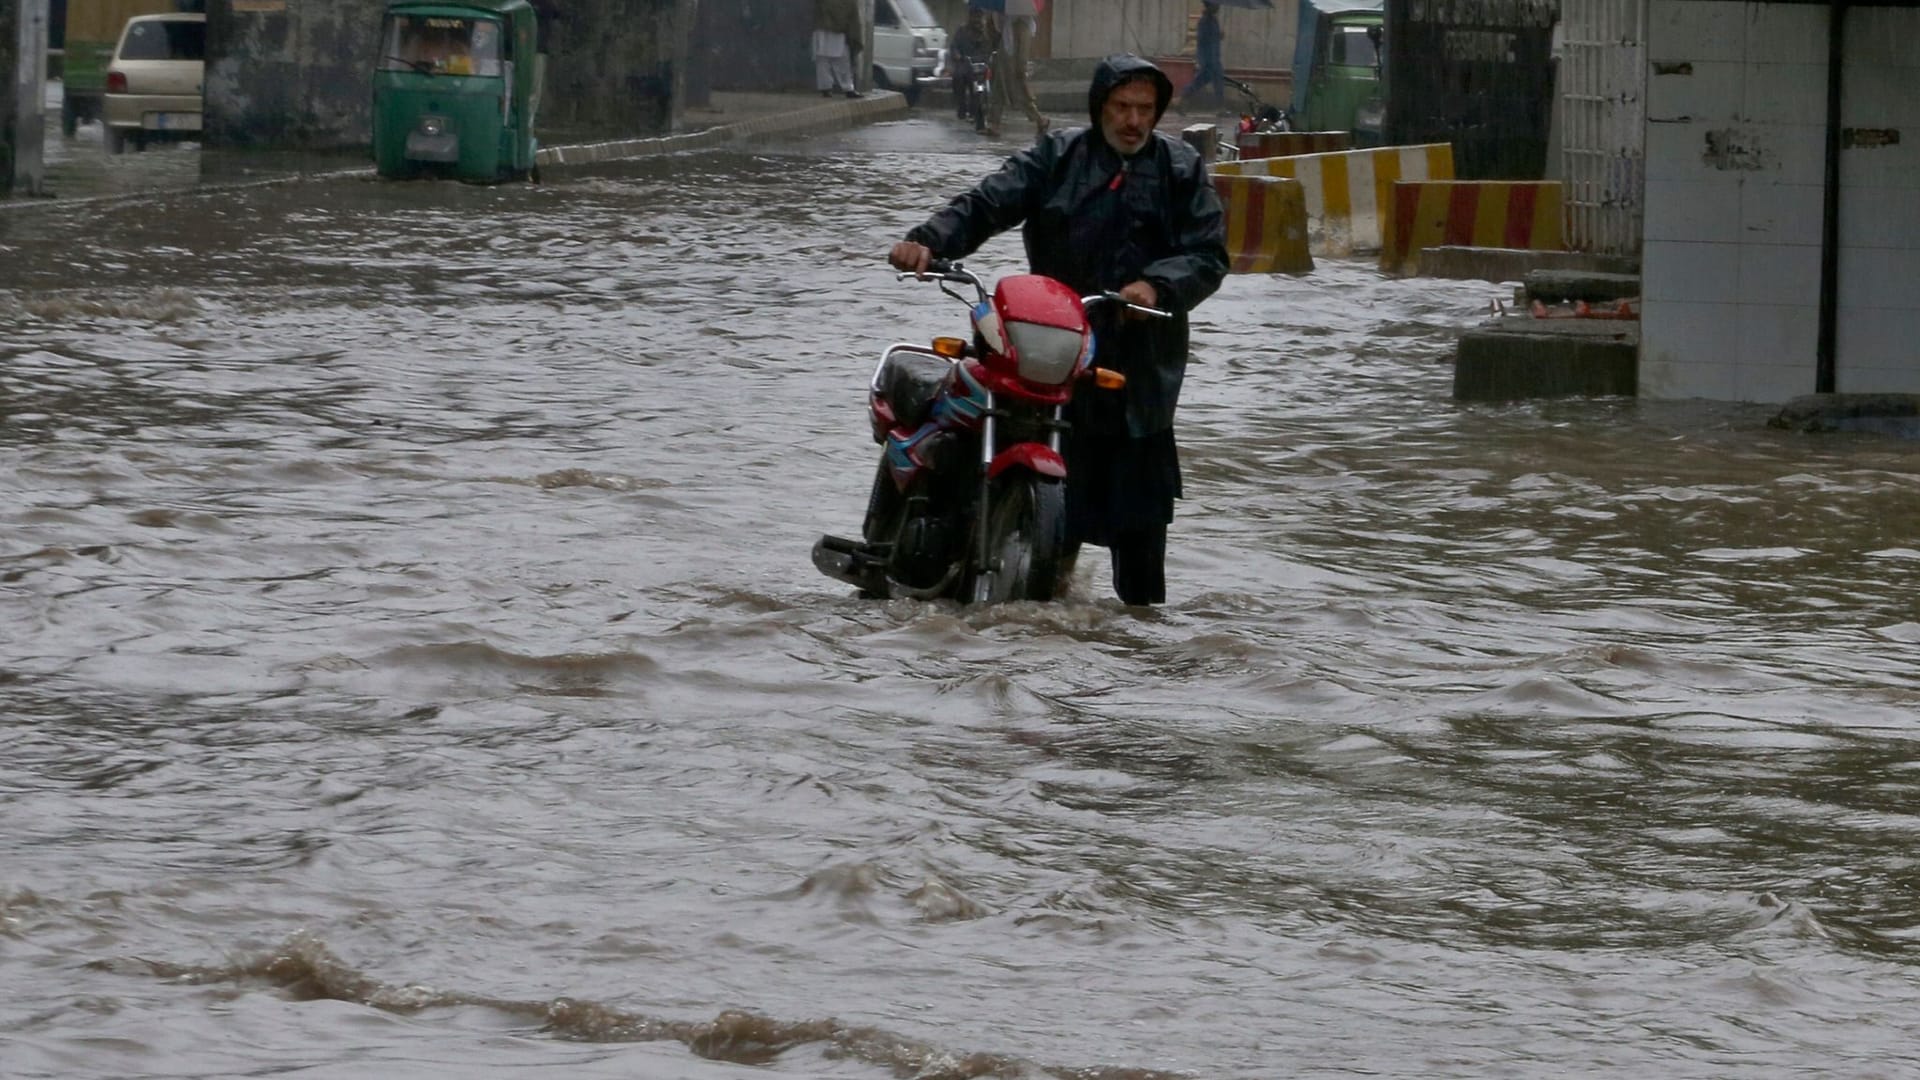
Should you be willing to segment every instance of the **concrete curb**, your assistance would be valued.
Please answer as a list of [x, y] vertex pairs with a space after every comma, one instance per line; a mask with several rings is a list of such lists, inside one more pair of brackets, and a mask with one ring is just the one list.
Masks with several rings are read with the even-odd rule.
[[734, 124], [723, 124], [697, 131], [672, 135], [543, 148], [536, 153], [536, 163], [542, 170], [588, 165], [658, 155], [711, 149], [730, 144], [750, 144], [774, 138], [847, 129], [866, 123], [908, 114], [909, 107], [904, 96], [893, 91], [877, 91], [858, 99], [841, 99], [790, 112], [764, 116]]
[[[865, 123], [910, 115], [905, 96], [893, 91], [877, 91], [858, 99], [843, 99], [681, 134], [544, 148], [536, 152], [536, 163], [543, 169], [557, 169], [665, 154], [711, 149], [726, 145], [747, 145], [798, 134], [848, 129]], [[372, 166], [291, 173], [273, 177], [228, 181], [201, 181], [192, 185], [76, 198], [0, 198], [0, 213], [33, 209], [53, 210], [76, 207], [134, 203], [153, 198], [225, 192], [304, 182], [377, 177]]]

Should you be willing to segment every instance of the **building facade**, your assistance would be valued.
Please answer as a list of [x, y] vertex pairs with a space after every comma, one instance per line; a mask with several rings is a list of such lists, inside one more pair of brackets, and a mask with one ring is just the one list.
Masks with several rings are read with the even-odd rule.
[[1758, 3], [1739, 0], [1650, 0], [1648, 27], [1642, 336], [1639, 382], [1641, 396], [1778, 403], [1809, 392], [1920, 393], [1920, 92], [1920, 9], [1909, 0], [1895, 4]]

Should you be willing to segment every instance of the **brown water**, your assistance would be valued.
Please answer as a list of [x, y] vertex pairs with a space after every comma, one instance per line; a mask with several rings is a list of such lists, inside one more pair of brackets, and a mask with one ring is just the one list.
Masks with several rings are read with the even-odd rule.
[[[1181, 429], [1189, 492], [1174, 531], [1169, 604], [1147, 615], [1119, 607], [1088, 559], [1068, 602], [982, 610], [857, 599], [808, 564], [816, 534], [856, 528], [872, 464], [861, 390], [884, 343], [959, 328], [961, 307], [881, 272], [884, 245], [997, 157], [939, 122], [907, 121], [748, 155], [689, 157], [509, 189], [346, 180], [0, 213], [0, 1076], [750, 1077], [1905, 1076], [1920, 1071], [1917, 870], [1920, 449], [1899, 440], [1770, 432], [1764, 409], [1604, 402], [1462, 407], [1449, 399], [1451, 339], [1502, 290], [1486, 284], [1383, 280], [1365, 263], [1326, 263], [1304, 278], [1235, 277], [1202, 309]], [[998, 274], [1019, 265], [1009, 237], [974, 262]]]

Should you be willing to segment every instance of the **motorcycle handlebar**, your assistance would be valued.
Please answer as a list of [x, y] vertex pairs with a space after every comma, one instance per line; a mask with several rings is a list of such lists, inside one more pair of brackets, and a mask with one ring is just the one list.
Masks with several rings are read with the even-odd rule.
[[1105, 302], [1119, 303], [1127, 309], [1148, 316], [1160, 318], [1172, 318], [1173, 314], [1168, 311], [1136, 304], [1129, 301], [1117, 291], [1107, 291], [1099, 294], [1082, 297], [1083, 308], [1091, 308], [1098, 303]]
[[923, 280], [938, 280], [980, 285], [978, 278], [956, 261], [938, 258], [930, 260], [927, 270], [918, 273], [908, 270], [896, 271], [896, 280], [911, 278]]
[[[980, 279], [956, 260], [936, 258], [930, 260], [926, 271], [918, 273], [911, 271], [896, 271], [896, 281], [911, 278], [973, 285], [983, 299], [988, 293]], [[1126, 309], [1149, 317], [1172, 318], [1172, 312], [1133, 303], [1116, 291], [1110, 291], [1081, 297], [1083, 308], [1090, 309], [1101, 303], [1117, 303]]]

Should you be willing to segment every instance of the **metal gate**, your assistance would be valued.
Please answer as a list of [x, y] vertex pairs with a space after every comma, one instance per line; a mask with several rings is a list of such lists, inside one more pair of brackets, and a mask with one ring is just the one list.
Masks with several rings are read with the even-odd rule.
[[1568, 243], [1573, 250], [1612, 254], [1637, 254], [1641, 249], [1645, 178], [1644, 153], [1646, 74], [1647, 0], [1562, 0], [1563, 51], [1558, 75], [1562, 110], [1562, 167]]

